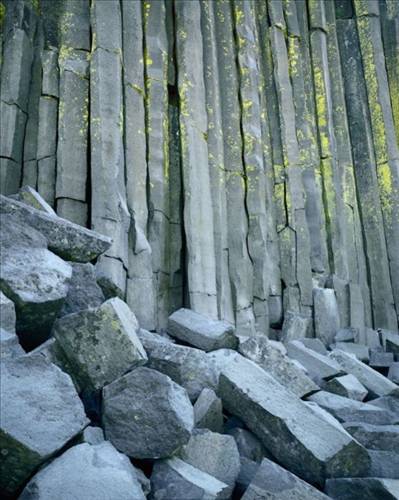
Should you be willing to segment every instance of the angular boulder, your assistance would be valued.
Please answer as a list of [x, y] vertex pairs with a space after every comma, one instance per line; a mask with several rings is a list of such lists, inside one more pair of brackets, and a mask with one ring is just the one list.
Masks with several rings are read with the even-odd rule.
[[14, 303], [9, 299], [0, 291], [0, 328], [8, 332], [13, 333], [15, 332], [16, 316]]
[[42, 211], [50, 215], [56, 216], [57, 214], [53, 209], [42, 197], [39, 193], [29, 186], [25, 186], [20, 188], [18, 193], [9, 197], [13, 199], [19, 201], [24, 204], [30, 206], [34, 208]]
[[392, 393], [399, 394], [399, 387], [381, 374], [360, 361], [355, 357], [345, 352], [338, 350], [336, 350], [330, 353], [329, 357], [339, 364], [343, 370], [355, 376], [368, 390], [371, 396], [383, 396]]
[[268, 341], [267, 337], [261, 336], [252, 337], [240, 344], [239, 348], [239, 352], [247, 358], [253, 361], [273, 377], [285, 387], [299, 397], [302, 397], [320, 389], [318, 385], [299, 368], [295, 364], [290, 358], [284, 355]]
[[399, 448], [399, 425], [374, 425], [363, 422], [351, 422], [344, 424], [344, 428], [359, 442], [364, 446], [369, 449], [383, 450], [387, 451], [398, 452]]
[[16, 329], [24, 348], [31, 349], [48, 339], [53, 324], [63, 304], [68, 292], [69, 281], [72, 275], [72, 269], [70, 265], [48, 250], [45, 238], [37, 231], [28, 225], [19, 221], [12, 215], [1, 215], [1, 256], [0, 261], [1, 271], [0, 287], [6, 296], [14, 302], [16, 310]]
[[194, 420], [196, 428], [205, 428], [215, 432], [222, 432], [223, 428], [223, 412], [222, 403], [213, 390], [205, 387], [200, 394], [194, 405]]
[[260, 465], [241, 500], [257, 500], [261, 499], [276, 500], [287, 500], [291, 499], [302, 500], [328, 500], [327, 496], [312, 486], [277, 464], [265, 458]]
[[368, 362], [370, 357], [369, 348], [365, 345], [349, 342], [337, 342], [331, 346], [333, 350], [337, 349], [347, 353], [351, 354], [361, 361]]
[[340, 319], [337, 301], [334, 290], [332, 289], [315, 288], [313, 291], [314, 315], [315, 335], [327, 346], [331, 344], [334, 340], [334, 338], [340, 327]]
[[368, 450], [368, 452], [371, 462], [368, 476], [382, 478], [399, 479], [399, 455], [397, 452], [377, 450]]
[[44, 212], [16, 200], [0, 195], [0, 214], [12, 214], [17, 221], [25, 223], [40, 232], [46, 239], [50, 250], [64, 259], [79, 262], [87, 262], [91, 261], [104, 252], [111, 246], [112, 240], [107, 237], [61, 218]]
[[226, 432], [235, 439], [239, 453], [241, 458], [244, 457], [252, 461], [256, 462], [260, 462], [264, 457], [268, 455], [262, 444], [256, 436], [251, 432], [243, 428], [235, 427]]
[[366, 450], [354, 440], [342, 429], [317, 416], [305, 403], [295, 396], [254, 363], [242, 357], [237, 357], [225, 366], [220, 376], [218, 392], [227, 410], [242, 419], [249, 429], [257, 435], [267, 450], [271, 452], [281, 464], [305, 480], [317, 484], [323, 484], [326, 477], [347, 477], [361, 474], [367, 471], [369, 461]]
[[127, 500], [146, 500], [134, 468], [127, 457], [119, 452], [108, 441], [94, 446], [87, 443], [77, 445], [69, 449], [43, 469], [38, 472], [29, 482], [19, 498], [23, 500], [31, 500], [35, 499], [48, 500], [72, 498], [90, 500], [96, 500], [100, 498], [106, 500], [120, 499]]
[[386, 351], [389, 352], [393, 353], [396, 361], [399, 361], [399, 333], [386, 330], [382, 329], [384, 330], [381, 330], [381, 337], [383, 345]]
[[191, 499], [212, 500], [220, 500], [230, 498], [230, 490], [229, 486], [206, 473], [192, 466], [177, 458], [173, 458], [166, 460], [158, 461], [155, 463], [151, 477], [151, 500], [187, 500]]
[[182, 308], [175, 312], [169, 317], [168, 322], [167, 330], [170, 335], [193, 346], [203, 350], [207, 352], [223, 348], [237, 348], [238, 340], [234, 332], [234, 327], [230, 323], [223, 321], [216, 321], [195, 312], [191, 310]]
[[327, 355], [329, 353], [328, 352], [325, 346], [319, 339], [315, 338], [301, 338], [303, 339], [299, 339], [302, 344], [309, 349], [310, 349], [323, 355]]
[[390, 366], [388, 374], [388, 379], [397, 384], [399, 384], [399, 362], [395, 362]]
[[354, 375], [349, 374], [333, 378], [325, 383], [324, 388], [326, 391], [355, 400], [362, 401], [364, 400], [368, 393], [367, 389], [362, 385]]
[[341, 479], [333, 479], [327, 480], [325, 488], [326, 493], [332, 498], [338, 500], [377, 500], [399, 500], [399, 480], [394, 479], [372, 478], [343, 478]]
[[168, 457], [188, 442], [194, 425], [193, 409], [186, 391], [167, 376], [149, 368], [140, 367], [120, 378], [103, 389], [103, 422], [106, 438], [111, 441], [118, 450], [134, 458], [148, 458], [152, 459]]
[[2, 392], [1, 413], [0, 448], [2, 452], [0, 483], [0, 489], [9, 494], [16, 492], [40, 465], [57, 452], [69, 441], [83, 430], [88, 422], [81, 402], [69, 376], [40, 355], [30, 355], [1, 361], [1, 388]]
[[312, 324], [312, 319], [305, 315], [297, 312], [291, 311], [287, 311], [284, 316], [284, 320], [282, 328], [282, 333], [281, 340], [284, 342], [301, 339], [310, 336]]
[[117, 297], [104, 302], [100, 307], [85, 310], [64, 316], [56, 321], [53, 331], [55, 337], [65, 354], [71, 366], [75, 377], [82, 388], [89, 390], [97, 390], [112, 382], [133, 368], [146, 363], [147, 357], [144, 349], [137, 335], [139, 328], [138, 323], [134, 315], [127, 305]]

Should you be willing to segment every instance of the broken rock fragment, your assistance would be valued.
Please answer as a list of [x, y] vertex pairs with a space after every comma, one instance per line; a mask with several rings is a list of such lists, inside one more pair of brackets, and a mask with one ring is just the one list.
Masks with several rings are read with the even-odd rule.
[[350, 375], [345, 375], [334, 378], [326, 382], [324, 388], [329, 392], [346, 397], [352, 399], [360, 401], [364, 400], [368, 393], [367, 389], [362, 385], [354, 375], [348, 374]]

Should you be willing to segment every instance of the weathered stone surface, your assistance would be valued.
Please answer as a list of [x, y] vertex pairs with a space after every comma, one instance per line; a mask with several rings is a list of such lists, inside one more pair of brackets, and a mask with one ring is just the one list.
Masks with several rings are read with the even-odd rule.
[[391, 352], [394, 354], [396, 362], [397, 361], [399, 361], [399, 333], [392, 332], [387, 330], [382, 330], [381, 332], [382, 342], [384, 347], [386, 351]]
[[15, 326], [16, 320], [15, 307], [13, 302], [9, 299], [0, 291], [0, 327], [5, 330], [11, 333], [15, 332]]
[[369, 473], [368, 475], [371, 477], [386, 478], [395, 479], [399, 479], [399, 454], [395, 452], [388, 451], [374, 450], [368, 450], [371, 461]]
[[365, 362], [369, 362], [369, 350], [367, 346], [350, 342], [338, 342], [331, 345], [333, 350], [339, 350], [352, 355], [361, 361]]
[[90, 500], [101, 498], [108, 500], [119, 498], [129, 500], [146, 500], [135, 471], [128, 458], [120, 453], [108, 442], [92, 446], [87, 443], [80, 444], [71, 448], [35, 475], [29, 482], [19, 498], [27, 500], [32, 499], [51, 500], [55, 498], [61, 498], [67, 495], [71, 498], [84, 498]]
[[261, 440], [264, 445], [281, 463], [304, 479], [316, 484], [322, 484], [326, 477], [355, 475], [365, 473], [369, 464], [366, 450], [350, 438], [348, 434], [319, 417], [302, 402], [254, 363], [244, 358], [240, 357], [231, 361], [221, 373], [219, 384], [219, 393], [227, 410], [241, 418], [245, 423]]
[[310, 349], [323, 355], [329, 354], [325, 346], [320, 340], [321, 339], [313, 338], [301, 338], [303, 339], [299, 339], [302, 344], [309, 349]]
[[111, 242], [109, 238], [60, 218], [52, 216], [34, 208], [14, 200], [1, 196], [0, 201], [0, 214], [12, 214], [16, 221], [22, 221], [38, 231], [46, 238], [49, 249], [64, 259], [81, 262], [87, 262], [92, 260], [105, 251], [110, 246]]
[[2, 274], [0, 284], [1, 290], [15, 303], [17, 322], [17, 330], [23, 345], [29, 348], [35, 347], [42, 342], [49, 336], [52, 325], [67, 295], [69, 281], [72, 274], [71, 266], [49, 251], [48, 252], [46, 239], [38, 232], [26, 224], [20, 222], [14, 215], [2, 214], [1, 219], [2, 232], [1, 241], [1, 264]]
[[368, 449], [375, 449], [396, 452], [399, 448], [399, 426], [395, 425], [374, 425], [361, 422], [349, 422], [348, 424], [344, 424], [345, 429], [359, 442]]
[[307, 370], [310, 376], [313, 380], [328, 379], [341, 374], [343, 371], [338, 363], [332, 359], [304, 346], [300, 341], [292, 341], [287, 344], [288, 356], [300, 362]]
[[301, 339], [309, 336], [312, 321], [311, 318], [299, 313], [288, 311], [285, 314], [282, 329], [282, 335], [281, 340], [284, 342]]
[[213, 390], [205, 387], [200, 394], [194, 405], [194, 422], [196, 428], [205, 428], [215, 432], [221, 433], [223, 430], [223, 422], [222, 403]]
[[332, 343], [336, 334], [340, 327], [339, 320], [339, 314], [338, 307], [334, 290], [328, 289], [321, 289], [317, 288], [313, 290], [314, 306], [315, 333], [316, 337], [323, 341], [326, 346]]
[[88, 390], [97, 390], [112, 382], [130, 370], [146, 363], [147, 357], [144, 349], [137, 335], [139, 327], [136, 318], [127, 305], [118, 298], [113, 298], [96, 308], [92, 308], [63, 316], [56, 321], [53, 331], [54, 335], [69, 361], [80, 386]]
[[360, 401], [364, 400], [368, 393], [367, 389], [362, 385], [354, 375], [350, 374], [333, 378], [325, 383], [324, 387], [326, 391], [352, 399]]
[[174, 313], [169, 317], [167, 330], [169, 334], [178, 339], [206, 351], [211, 351], [223, 348], [234, 348], [238, 345], [238, 340], [234, 333], [234, 326], [224, 321], [216, 321], [188, 309], [180, 309]]
[[168, 376], [159, 373], [154, 370], [140, 367], [117, 380], [104, 388], [103, 393], [103, 421], [106, 438], [110, 440], [117, 449], [131, 457], [138, 458], [161, 458], [169, 456], [176, 452], [180, 447], [188, 442], [194, 425], [193, 409], [185, 390], [171, 380]]
[[95, 445], [103, 443], [105, 441], [104, 434], [103, 430], [99, 427], [87, 426], [84, 430], [82, 434], [82, 442], [87, 443], [91, 445]]
[[249, 486], [259, 468], [259, 463], [255, 462], [244, 457], [240, 457], [240, 461], [241, 465], [240, 472], [236, 482], [236, 487], [235, 492], [239, 495], [243, 495]]
[[396, 363], [391, 364], [388, 374], [388, 378], [393, 382], [399, 385], [399, 362], [394, 362]]
[[29, 186], [25, 186], [21, 188], [15, 195], [9, 196], [13, 199], [15, 199], [25, 204], [42, 211], [55, 216], [56, 214], [52, 207], [41, 197], [39, 193]]
[[392, 352], [385, 352], [374, 349], [370, 349], [370, 355], [369, 366], [375, 369], [388, 368], [394, 363], [394, 356]]
[[230, 497], [229, 487], [224, 483], [204, 472], [199, 470], [192, 466], [177, 458], [172, 458], [167, 460], [159, 461], [155, 463], [151, 477], [151, 497], [155, 500], [165, 500], [170, 499], [181, 500], [194, 499], [213, 500], [226, 499]]
[[391, 395], [383, 396], [377, 398], [370, 401], [370, 404], [386, 410], [389, 412], [392, 412], [399, 415], [399, 399], [396, 394]]
[[93, 265], [89, 263], [82, 264], [80, 263], [71, 263], [72, 269], [72, 275], [67, 296], [60, 313], [60, 316], [64, 316], [72, 313], [78, 312], [85, 309], [99, 307], [105, 300], [104, 295], [96, 280], [95, 269]]
[[86, 227], [88, 223], [88, 207], [86, 202], [84, 202], [67, 198], [57, 198], [57, 211], [59, 216], [81, 226]]
[[257, 336], [249, 339], [242, 343], [239, 348], [239, 352], [247, 358], [253, 361], [257, 364], [264, 370], [271, 375], [287, 389], [293, 392], [296, 396], [301, 397], [318, 390], [319, 386], [300, 369], [294, 363], [291, 359], [284, 355], [270, 343], [266, 337]]
[[203, 389], [207, 387], [213, 389], [217, 387], [218, 380], [216, 367], [212, 361], [206, 354], [200, 350], [167, 342], [155, 335], [140, 329], [139, 336], [149, 357], [149, 367], [161, 372], [170, 377], [178, 384], [185, 388], [191, 400], [195, 401], [198, 397]]
[[336, 350], [330, 354], [330, 358], [337, 362], [346, 372], [354, 375], [369, 391], [370, 395], [380, 396], [387, 395], [394, 392], [399, 394], [399, 387], [388, 379], [375, 370], [363, 363], [353, 356], [342, 351]]
[[20, 345], [18, 338], [16, 334], [4, 329], [0, 326], [0, 357], [2, 360], [6, 358], [14, 358], [25, 354], [25, 352]]
[[377, 407], [371, 404], [358, 401], [334, 394], [324, 391], [320, 391], [308, 397], [308, 400], [314, 402], [332, 414], [337, 419], [342, 422], [357, 422], [357, 421], [380, 425], [395, 424], [399, 421], [399, 417], [392, 412]]
[[225, 483], [230, 487], [230, 491], [232, 491], [240, 469], [240, 458], [236, 443], [232, 436], [215, 433], [208, 430], [194, 430], [188, 443], [182, 449], [179, 455], [182, 460], [196, 468], [216, 478]]
[[281, 467], [277, 464], [265, 458], [262, 462], [256, 474], [250, 484], [243, 497], [243, 500], [252, 500], [263, 499], [278, 500], [288, 500], [292, 498], [300, 500], [310, 500], [314, 499], [327, 500], [328, 497], [315, 488], [288, 471]]
[[355, 500], [360, 497], [365, 500], [372, 500], [379, 498], [389, 500], [395, 500], [399, 498], [399, 480], [392, 479], [372, 478], [350, 478], [348, 479], [331, 479], [327, 481], [325, 490], [328, 495], [337, 500]]
[[252, 461], [261, 462], [264, 457], [268, 454], [259, 440], [254, 434], [247, 430], [239, 427], [234, 427], [226, 432], [231, 435], [235, 439], [240, 456], [240, 458], [244, 457]]
[[32, 355], [1, 361], [2, 407], [0, 446], [3, 451], [2, 456], [0, 488], [9, 494], [15, 493], [41, 464], [59, 450], [88, 424], [83, 408], [69, 376], [39, 355]]

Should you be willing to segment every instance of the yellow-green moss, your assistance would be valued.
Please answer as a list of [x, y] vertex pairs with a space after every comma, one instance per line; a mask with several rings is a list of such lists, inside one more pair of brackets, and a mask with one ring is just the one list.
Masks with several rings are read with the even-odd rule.
[[1, 28], [4, 22], [6, 11], [5, 5], [0, 0], [0, 26]]

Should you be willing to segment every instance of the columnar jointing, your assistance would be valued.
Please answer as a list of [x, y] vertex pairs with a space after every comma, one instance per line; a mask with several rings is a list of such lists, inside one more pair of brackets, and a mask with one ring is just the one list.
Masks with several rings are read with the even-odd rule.
[[273, 334], [290, 311], [312, 325], [313, 306], [336, 302], [341, 327], [372, 326], [397, 330], [399, 306], [399, 34], [399, 5], [389, 0], [189, 0], [144, 0], [1, 0], [1, 194], [12, 195], [23, 185], [33, 186], [62, 217], [110, 236], [114, 243], [97, 261], [96, 272], [111, 294], [121, 295], [135, 312], [142, 327], [151, 330], [164, 330], [169, 314], [184, 305], [202, 314], [235, 323], [238, 335]]

